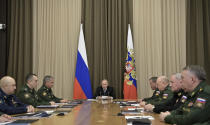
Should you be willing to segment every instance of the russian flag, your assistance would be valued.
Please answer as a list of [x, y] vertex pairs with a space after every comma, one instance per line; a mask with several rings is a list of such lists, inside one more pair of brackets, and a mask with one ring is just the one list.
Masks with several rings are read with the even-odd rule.
[[126, 64], [125, 69], [126, 67], [126, 72], [124, 78], [124, 99], [137, 99], [137, 85], [135, 69], [135, 61], [133, 47], [133, 43], [132, 36], [131, 32], [130, 25], [128, 25], [128, 29], [127, 46], [127, 51], [128, 51], [126, 60]]
[[82, 24], [81, 23], [80, 29], [80, 33], [78, 47], [77, 59], [76, 68], [75, 76], [74, 87], [74, 91], [73, 98], [76, 99], [91, 99], [92, 97], [92, 91], [90, 78], [88, 66], [86, 50], [84, 36], [82, 26]]

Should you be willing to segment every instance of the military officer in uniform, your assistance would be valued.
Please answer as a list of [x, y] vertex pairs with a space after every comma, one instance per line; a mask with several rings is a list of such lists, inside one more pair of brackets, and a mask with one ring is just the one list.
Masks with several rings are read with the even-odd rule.
[[0, 111], [6, 114], [14, 114], [30, 112], [34, 112], [34, 108], [33, 106], [24, 104], [18, 99], [17, 98], [14, 94], [16, 88], [16, 84], [14, 79], [13, 78], [9, 76], [7, 76], [3, 77], [0, 81]]
[[37, 87], [38, 83], [38, 78], [36, 74], [31, 74], [31, 73], [27, 75], [25, 81], [26, 81], [26, 85], [25, 83], [20, 90], [17, 95], [22, 102], [26, 104], [33, 105], [35, 107], [39, 105], [47, 105], [54, 104], [54, 102], [50, 102], [41, 100], [38, 98], [37, 93], [35, 89]]
[[105, 79], [101, 81], [101, 86], [97, 87], [95, 95], [95, 99], [96, 97], [105, 96], [109, 96], [114, 98], [115, 100], [115, 96], [113, 87], [110, 87], [107, 79]]
[[210, 109], [210, 86], [205, 82], [206, 78], [206, 74], [204, 70], [201, 66], [194, 65], [190, 65], [185, 67], [182, 72], [182, 87], [186, 93], [187, 91], [188, 93], [187, 99], [185, 102], [181, 107], [176, 110], [169, 112], [161, 113], [160, 118], [160, 119], [165, 121], [166, 123], [180, 125], [189, 125], [197, 123], [201, 124], [207, 122], [210, 118], [210, 113], [209, 115]]
[[48, 75], [46, 76], [45, 76], [43, 80], [43, 84], [41, 88], [39, 89], [37, 93], [39, 97], [42, 101], [48, 101], [48, 102], [52, 101], [56, 103], [65, 103], [69, 101], [61, 98], [56, 97], [53, 93], [52, 89], [51, 88], [53, 87], [54, 83], [54, 77]]
[[158, 76], [157, 82], [157, 86], [160, 92], [158, 93], [158, 97], [147, 101], [146, 102], [144, 101], [140, 103], [141, 106], [145, 106], [147, 104], [157, 105], [163, 103], [167, 102], [167, 101], [172, 99], [173, 97], [173, 92], [172, 92], [170, 87], [169, 85], [169, 81], [167, 77], [165, 76], [160, 76], [159, 78]]
[[145, 98], [140, 101], [148, 101], [153, 99], [157, 97], [158, 97], [159, 93], [160, 93], [157, 87], [156, 80], [157, 82], [157, 77], [151, 77], [149, 80], [150, 86], [153, 91], [154, 89], [154, 91], [151, 97]]
[[157, 104], [159, 105], [153, 105], [149, 104], [145, 106], [145, 110], [152, 111], [156, 113], [164, 112], [167, 111], [171, 111], [176, 109], [181, 105], [183, 104], [182, 99], [183, 96], [186, 96], [183, 94], [185, 94], [183, 90], [182, 91], [181, 77], [181, 73], [176, 73], [171, 76], [170, 83], [171, 90], [173, 91], [174, 95], [172, 99], [167, 101], [168, 102]]

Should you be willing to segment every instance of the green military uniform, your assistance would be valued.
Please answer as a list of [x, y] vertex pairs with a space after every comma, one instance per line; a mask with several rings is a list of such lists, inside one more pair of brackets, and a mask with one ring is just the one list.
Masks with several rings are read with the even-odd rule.
[[183, 96], [187, 94], [182, 90], [177, 91], [179, 92], [174, 92], [173, 97], [172, 99], [167, 101], [168, 102], [162, 103], [158, 104], [160, 105], [155, 105], [155, 109], [154, 107], [153, 112], [158, 113], [162, 112], [175, 110], [180, 107], [180, 106], [184, 104], [184, 99], [183, 101], [184, 97]]
[[210, 86], [205, 83], [206, 82], [201, 82], [190, 94], [189, 92], [187, 99], [183, 105], [179, 108], [178, 109], [171, 112], [171, 115], [168, 116], [164, 119], [166, 123], [181, 125], [188, 125], [196, 123], [202, 123], [207, 121], [208, 119], [209, 121], [210, 116], [209, 111], [210, 113]]
[[49, 102], [40, 100], [38, 97], [36, 90], [34, 89], [29, 88], [27, 84], [25, 84], [20, 90], [17, 95], [20, 100], [24, 103], [26, 104], [33, 105], [35, 107], [39, 105], [47, 105], [51, 104]]
[[61, 102], [59, 101], [63, 99], [59, 98], [58, 98], [55, 96], [54, 95], [51, 88], [47, 88], [44, 84], [38, 91], [37, 93], [40, 99], [44, 101], [49, 101], [47, 102], [53, 101], [57, 103]]
[[147, 98], [144, 98], [143, 101], [148, 101], [156, 98], [159, 97], [160, 92], [157, 88], [153, 93], [151, 97]]
[[173, 92], [172, 92], [170, 87], [168, 85], [163, 92], [162, 90], [158, 95], [157, 93], [158, 97], [150, 100], [146, 101], [147, 104], [158, 105], [162, 103], [168, 102], [167, 101], [172, 99], [173, 97]]
[[202, 123], [196, 123], [192, 125], [210, 125], [210, 120], [207, 121]]

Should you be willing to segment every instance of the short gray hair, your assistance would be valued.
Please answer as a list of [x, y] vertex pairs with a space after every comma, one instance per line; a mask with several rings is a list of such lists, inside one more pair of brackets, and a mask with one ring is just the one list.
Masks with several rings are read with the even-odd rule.
[[154, 83], [156, 83], [158, 77], [152, 77], [148, 80], [150, 80]]
[[203, 81], [207, 79], [206, 77], [206, 73], [203, 67], [202, 67], [198, 65], [191, 65], [184, 67], [183, 70], [186, 70], [190, 72], [198, 78], [198, 79]]
[[49, 80], [54, 79], [54, 77], [49, 75], [46, 75], [43, 80], [43, 84], [45, 85], [45, 83], [51, 81]]
[[25, 79], [25, 82], [28, 83], [28, 81], [32, 80], [34, 75], [35, 76], [37, 77], [37, 75], [32, 73], [31, 73], [27, 74], [27, 75]]
[[182, 78], [181, 73], [175, 73], [171, 75], [174, 75], [177, 80], [182, 80]]

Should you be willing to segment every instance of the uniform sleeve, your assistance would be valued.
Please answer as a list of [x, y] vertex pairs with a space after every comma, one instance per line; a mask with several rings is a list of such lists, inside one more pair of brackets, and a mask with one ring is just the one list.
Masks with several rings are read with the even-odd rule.
[[172, 99], [167, 101], [168, 102], [157, 104], [159, 105], [155, 105], [155, 109], [154, 107], [153, 112], [158, 113], [162, 112], [169, 111], [173, 110], [175, 107], [174, 107], [176, 102], [176, 98], [174, 96]]
[[145, 98], [144, 97], [143, 101], [148, 101], [155, 98], [155, 95], [156, 91], [154, 91], [151, 97]]
[[167, 123], [171, 123], [181, 125], [195, 124], [194, 123], [207, 121], [209, 119], [209, 115], [208, 115], [210, 111], [210, 99], [209, 101], [210, 96], [209, 94], [207, 95], [202, 93], [197, 99], [200, 98], [206, 100], [205, 104], [206, 105], [202, 104], [197, 105], [195, 101], [193, 105], [193, 106], [189, 108], [188, 112], [183, 114], [184, 115], [176, 115], [170, 116], [165, 118], [165, 120]]
[[33, 99], [31, 94], [32, 93], [30, 93], [26, 91], [21, 90], [20, 92], [19, 90], [19, 93], [17, 95], [20, 100], [24, 103], [30, 105], [36, 106], [36, 102], [34, 98]]
[[[19, 102], [17, 102], [18, 106], [19, 107], [15, 107], [9, 106], [5, 103], [3, 102], [5, 101], [1, 100], [0, 107], [0, 111], [6, 114], [12, 115], [13, 114], [26, 113], [27, 111], [27, 110], [26, 106], [28, 106]], [[17, 101], [16, 99], [15, 101]]]
[[168, 111], [169, 105], [168, 107], [166, 103], [162, 103], [164, 104], [155, 105], [155, 109], [154, 107], [153, 112], [158, 113], [166, 111]]
[[164, 98], [164, 96], [158, 98], [151, 101], [150, 104], [157, 105], [162, 104], [160, 103], [165, 103], [172, 99], [173, 97], [173, 92], [169, 90], [163, 94], [167, 94], [167, 98]]
[[41, 102], [45, 103], [43, 102], [48, 102], [53, 101], [57, 103], [59, 103], [61, 99], [56, 97], [55, 97], [53, 93], [47, 92], [44, 90], [39, 90], [38, 93], [38, 95], [41, 101]]
[[52, 101], [49, 97], [48, 93], [43, 90], [39, 90], [38, 93], [37, 93], [40, 100], [40, 101], [44, 101], [48, 102]]
[[37, 101], [36, 106], [43, 105], [50, 105], [50, 103], [46, 101], [41, 100], [40, 102], [38, 99], [38, 103]]
[[60, 98], [56, 97], [52, 92], [53, 100], [54, 102], [59, 103], [61, 99], [62, 101], [62, 98]]

